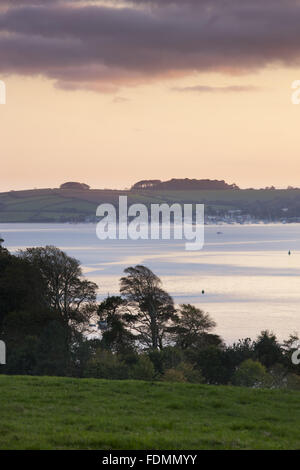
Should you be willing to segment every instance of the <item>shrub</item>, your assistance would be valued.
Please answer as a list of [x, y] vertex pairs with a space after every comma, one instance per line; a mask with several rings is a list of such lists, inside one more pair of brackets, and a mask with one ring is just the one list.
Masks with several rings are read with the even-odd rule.
[[127, 379], [129, 375], [128, 368], [124, 362], [122, 361], [115, 355], [110, 352], [101, 349], [96, 352], [95, 356], [87, 362], [87, 366], [83, 376], [89, 378], [119, 379]]
[[177, 369], [170, 369], [166, 370], [161, 379], [162, 381], [171, 382], [185, 382], [187, 381], [185, 377], [183, 372]]
[[166, 370], [175, 368], [179, 365], [182, 360], [183, 355], [182, 351], [172, 346], [168, 346], [161, 350], [151, 350], [148, 354], [150, 359], [154, 366], [156, 373], [163, 375]]
[[205, 379], [206, 383], [218, 385], [219, 384], [227, 384], [231, 378], [232, 374], [234, 371], [228, 363], [226, 352], [220, 348], [215, 346], [204, 347], [206, 348], [195, 349], [187, 353], [188, 362], [195, 364], [198, 370], [200, 370]]
[[271, 382], [271, 377], [266, 371], [265, 367], [261, 363], [257, 361], [253, 361], [252, 359], [248, 359], [241, 364], [234, 374], [233, 379], [233, 384], [235, 385], [255, 388], [266, 387], [270, 386]]
[[187, 362], [182, 362], [175, 368], [171, 368], [166, 370], [162, 377], [162, 381], [177, 382], [203, 383], [205, 381], [202, 375], [200, 370], [194, 369], [193, 365]]
[[288, 377], [288, 370], [281, 364], [274, 364], [276, 365], [272, 366], [269, 372], [271, 379], [271, 387], [274, 388], [285, 388], [287, 387]]
[[152, 380], [154, 376], [155, 372], [155, 370], [153, 364], [149, 358], [148, 356], [140, 356], [137, 361], [134, 365], [130, 371], [130, 378], [137, 380]]
[[181, 362], [177, 368], [176, 370], [182, 372], [186, 381], [187, 381], [191, 383], [203, 383], [206, 381], [205, 380], [200, 370], [194, 368], [193, 365], [187, 362]]
[[300, 390], [300, 379], [299, 375], [293, 374], [289, 374], [287, 377], [287, 388], [293, 390]]

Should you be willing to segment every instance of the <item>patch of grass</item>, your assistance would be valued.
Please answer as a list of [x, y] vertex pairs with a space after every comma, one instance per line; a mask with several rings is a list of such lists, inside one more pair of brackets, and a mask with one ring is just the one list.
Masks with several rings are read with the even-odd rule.
[[117, 381], [47, 377], [11, 376], [0, 375], [0, 449], [145, 449], [149, 450], [202, 449], [300, 449], [300, 413], [299, 392], [272, 390], [257, 390], [234, 387], [212, 386], [188, 384], [133, 381]]

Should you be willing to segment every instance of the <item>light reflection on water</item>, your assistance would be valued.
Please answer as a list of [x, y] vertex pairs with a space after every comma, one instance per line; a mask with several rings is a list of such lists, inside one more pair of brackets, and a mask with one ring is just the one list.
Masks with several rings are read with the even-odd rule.
[[[145, 264], [162, 278], [165, 289], [173, 295], [176, 303], [190, 302], [208, 311], [217, 322], [217, 332], [228, 342], [247, 336], [254, 337], [263, 329], [273, 330], [281, 340], [294, 331], [300, 331], [300, 225], [206, 226], [204, 250], [197, 252], [188, 252], [184, 250], [184, 242], [172, 241], [101, 241], [96, 238], [95, 225], [49, 224], [0, 224], [0, 233], [5, 240], [5, 245], [12, 250], [33, 246], [56, 245], [81, 261], [85, 276], [99, 284], [99, 297], [118, 292], [118, 281], [125, 267], [136, 264]], [[291, 257], [287, 254], [291, 249]], [[206, 294], [201, 294], [203, 288]]]

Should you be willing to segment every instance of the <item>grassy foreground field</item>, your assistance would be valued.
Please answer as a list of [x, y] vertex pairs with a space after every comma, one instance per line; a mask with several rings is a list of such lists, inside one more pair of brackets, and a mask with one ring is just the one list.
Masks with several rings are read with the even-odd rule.
[[259, 390], [231, 387], [134, 381], [110, 381], [106, 380], [16, 376], [8, 376], [0, 375], [0, 449], [142, 449], [146, 450], [207, 449], [300, 449], [300, 396], [298, 392], [271, 390]]

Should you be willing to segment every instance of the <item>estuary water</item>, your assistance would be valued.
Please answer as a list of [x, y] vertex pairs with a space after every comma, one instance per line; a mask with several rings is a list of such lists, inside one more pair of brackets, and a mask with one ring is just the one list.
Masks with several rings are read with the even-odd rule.
[[96, 235], [96, 224], [0, 224], [0, 234], [5, 240], [5, 246], [11, 251], [34, 246], [55, 245], [75, 257], [82, 263], [84, 275], [99, 285], [99, 298], [118, 293], [119, 280], [125, 267], [138, 264], [146, 265], [162, 278], [164, 288], [174, 297], [175, 304], [192, 303], [209, 313], [217, 323], [215, 332], [221, 335], [226, 342], [230, 343], [240, 338], [250, 337], [254, 339], [263, 328], [275, 332], [280, 340], [287, 338], [289, 334], [296, 331], [300, 332], [300, 224], [252, 225], [231, 225], [205, 226], [205, 242], [202, 251], [186, 251], [184, 241], [140, 240], [110, 240], [100, 241]]

